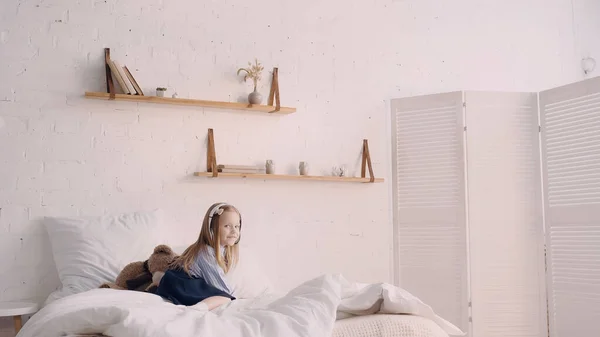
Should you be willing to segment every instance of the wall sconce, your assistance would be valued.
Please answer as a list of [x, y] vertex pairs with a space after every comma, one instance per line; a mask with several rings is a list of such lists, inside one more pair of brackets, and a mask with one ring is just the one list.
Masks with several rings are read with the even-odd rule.
[[586, 74], [590, 73], [595, 69], [596, 63], [595, 59], [591, 57], [587, 57], [582, 59], [582, 68], [584, 72], [584, 74]]

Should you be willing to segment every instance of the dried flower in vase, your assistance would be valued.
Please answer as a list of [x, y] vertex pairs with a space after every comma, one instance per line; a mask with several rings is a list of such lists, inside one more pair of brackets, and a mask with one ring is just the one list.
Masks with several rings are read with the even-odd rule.
[[257, 59], [255, 59], [255, 63], [256, 64], [252, 65], [251, 62], [248, 62], [249, 67], [247, 68], [242, 68], [238, 69], [237, 73], [238, 75], [243, 71], [247, 73], [244, 77], [244, 81], [248, 81], [246, 80], [251, 79], [253, 80], [254, 88], [254, 92], [255, 90], [256, 92], [258, 83], [261, 79], [261, 75], [264, 68]]
[[254, 66], [251, 62], [248, 62], [249, 68], [239, 68], [237, 72], [238, 76], [242, 72], [247, 72], [244, 76], [244, 81], [251, 79], [253, 82], [254, 88], [253, 92], [249, 94], [248, 99], [249, 99], [249, 103], [254, 104], [260, 104], [262, 100], [262, 96], [257, 91], [257, 87], [258, 83], [261, 79], [261, 75], [264, 68], [258, 61], [256, 58]]

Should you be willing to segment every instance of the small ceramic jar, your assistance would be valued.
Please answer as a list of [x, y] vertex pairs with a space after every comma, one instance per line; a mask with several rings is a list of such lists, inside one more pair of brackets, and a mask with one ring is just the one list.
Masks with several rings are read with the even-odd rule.
[[303, 161], [302, 160], [299, 164], [299, 171], [300, 175], [308, 175], [308, 163]]
[[266, 173], [269, 174], [274, 174], [274, 164], [272, 160], [267, 160], [266, 163]]

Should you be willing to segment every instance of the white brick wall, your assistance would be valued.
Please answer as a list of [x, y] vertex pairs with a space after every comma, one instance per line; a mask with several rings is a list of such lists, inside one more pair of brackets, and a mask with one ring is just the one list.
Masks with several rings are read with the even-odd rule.
[[[595, 59], [596, 63], [595, 70], [587, 74], [586, 78], [599, 76], [600, 72], [600, 41], [597, 33], [600, 29], [600, 1], [594, 0], [579, 0], [573, 2], [575, 43], [576, 56], [581, 59], [590, 57]], [[579, 72], [583, 71], [580, 67]]]
[[[569, 0], [511, 1], [337, 1], [245, 1], [239, 0], [207, 1], [29, 1], [7, 0], [0, 2], [0, 115], [7, 124], [0, 132], [0, 300], [43, 298], [58, 285], [47, 240], [38, 219], [44, 215], [89, 215], [160, 207], [166, 210], [177, 238], [196, 236], [204, 209], [215, 200], [227, 200], [239, 206], [245, 216], [244, 239], [264, 260], [269, 276], [283, 289], [325, 271], [341, 272], [360, 281], [390, 281], [392, 276], [389, 155], [388, 101], [391, 97], [460, 89], [536, 90], [579, 79], [579, 57], [574, 55]], [[299, 108], [297, 114], [281, 116], [197, 108], [88, 100], [82, 98], [83, 91], [104, 91], [103, 47], [110, 47], [112, 56], [130, 68], [147, 95], [157, 86], [166, 86], [181, 97], [234, 101], [248, 94], [251, 85], [240, 82], [234, 71], [257, 56], [268, 69], [279, 66], [282, 104]], [[386, 183], [373, 185], [200, 179], [190, 175], [205, 168], [205, 138], [208, 127], [214, 128], [219, 163], [263, 163], [268, 157], [275, 160], [278, 172], [295, 172], [299, 160], [309, 161], [312, 173], [327, 174], [333, 165], [348, 164], [351, 174], [359, 173], [361, 140], [368, 137], [376, 174], [387, 178]], [[0, 336], [10, 336], [10, 320], [0, 322]], [[259, 88], [266, 100], [269, 84], [265, 79]]]

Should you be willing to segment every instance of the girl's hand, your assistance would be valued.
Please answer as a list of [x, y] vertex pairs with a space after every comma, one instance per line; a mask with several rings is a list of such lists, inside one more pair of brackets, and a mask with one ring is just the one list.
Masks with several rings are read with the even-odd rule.
[[159, 286], [161, 280], [165, 273], [160, 271], [158, 271], [154, 273], [152, 277], [152, 282], [157, 286]]

